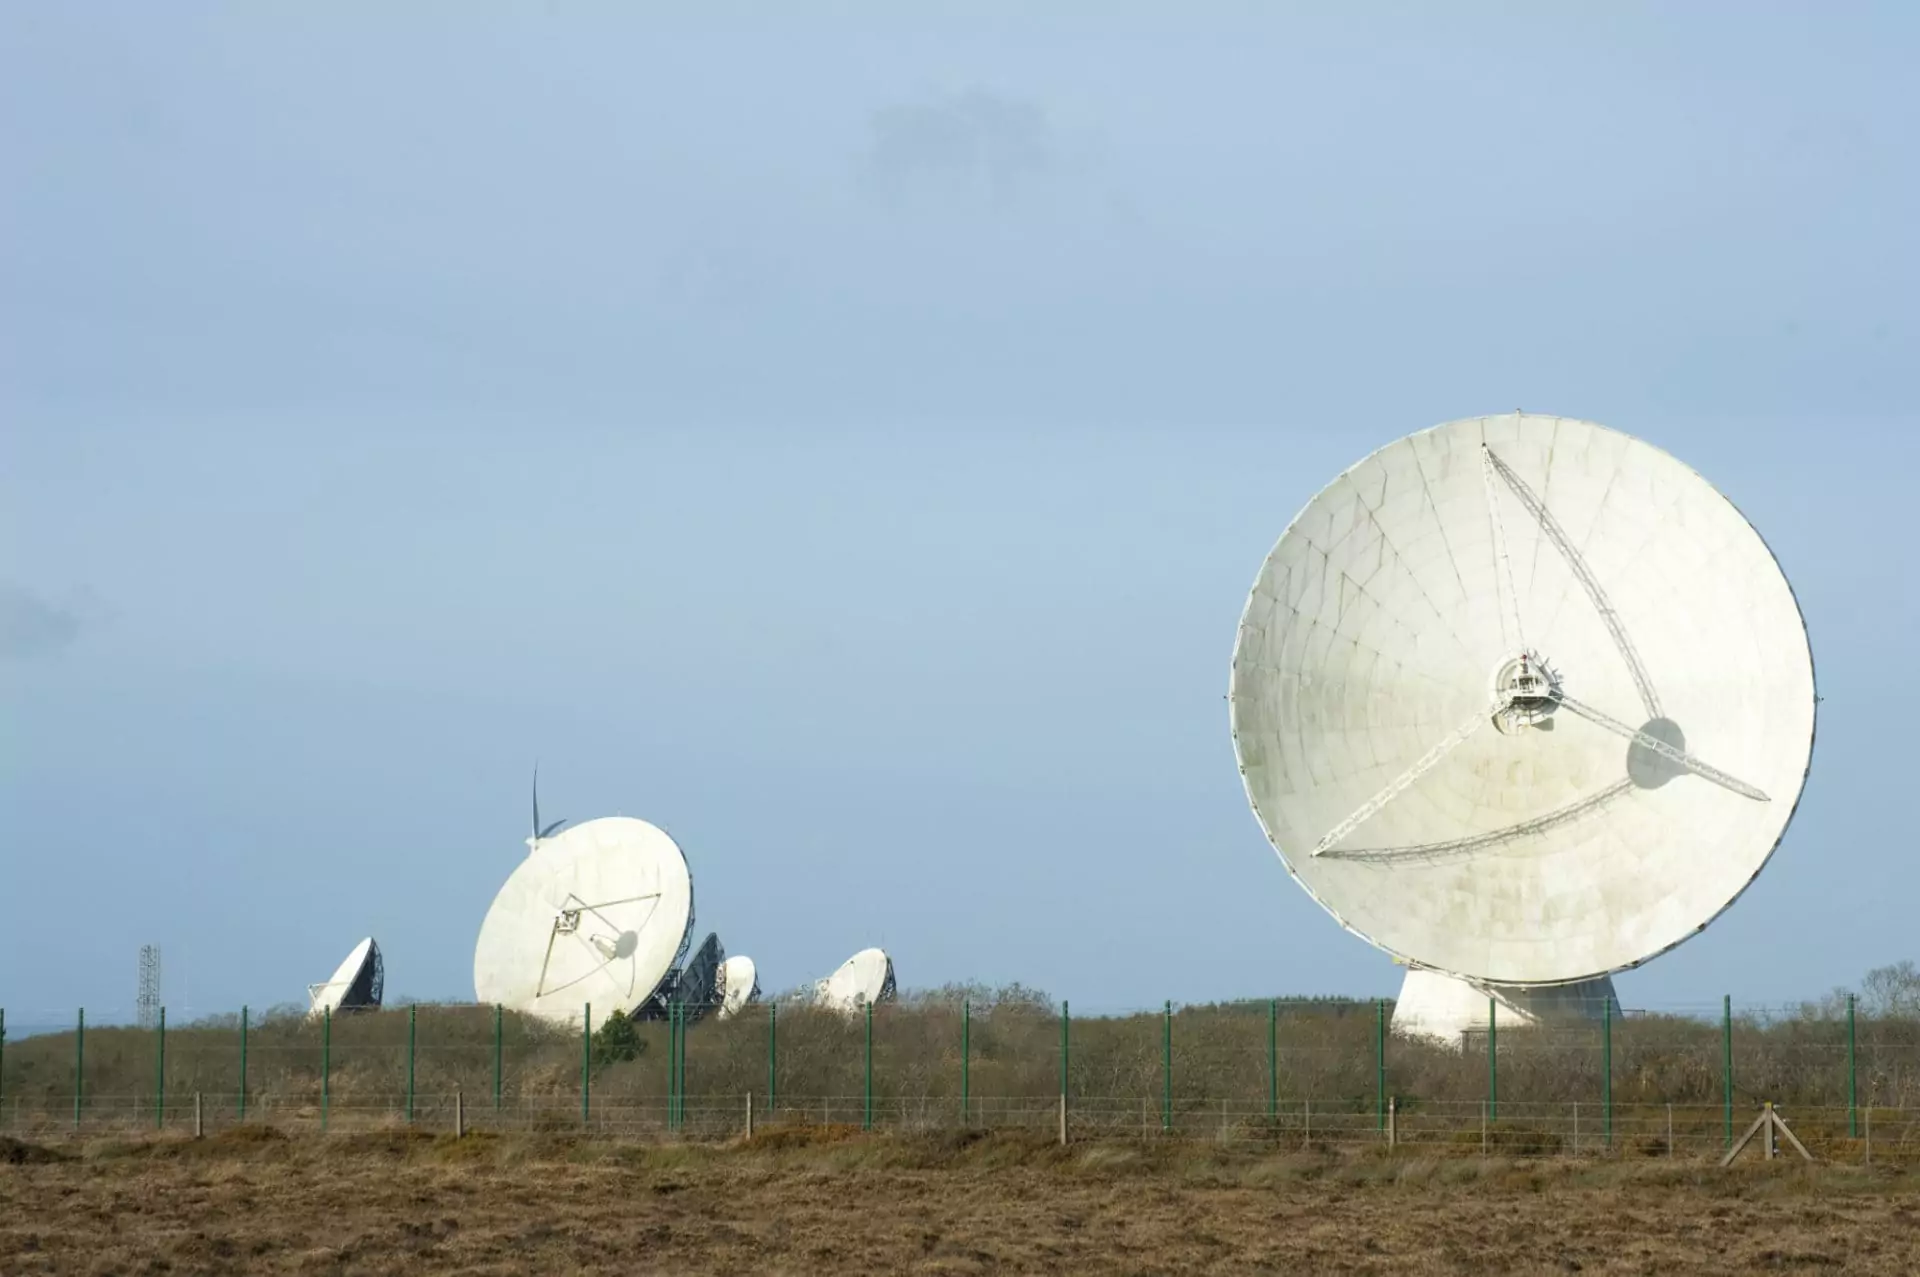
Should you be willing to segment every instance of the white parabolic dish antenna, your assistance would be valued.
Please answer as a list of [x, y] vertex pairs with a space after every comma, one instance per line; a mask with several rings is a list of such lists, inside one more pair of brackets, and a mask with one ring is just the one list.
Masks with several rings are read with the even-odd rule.
[[597, 1019], [615, 1011], [630, 1014], [655, 994], [682, 955], [692, 924], [692, 884], [683, 852], [664, 831], [638, 818], [614, 817], [583, 822], [539, 843], [503, 884], [483, 922], [475, 952], [476, 999], [556, 1020], [577, 1022], [589, 1002]]
[[717, 981], [719, 1002], [718, 1016], [723, 1019], [732, 1016], [755, 1000], [760, 994], [756, 965], [750, 957], [743, 955], [730, 955], [720, 964]]
[[310, 1002], [309, 1014], [316, 1017], [338, 1010], [378, 1009], [382, 1003], [384, 988], [384, 963], [379, 947], [371, 936], [357, 943], [327, 982], [308, 987]]
[[868, 948], [856, 953], [819, 984], [817, 998], [822, 1005], [842, 1011], [856, 1011], [865, 1006], [892, 999], [895, 992], [895, 976], [891, 959], [881, 948]]
[[1736, 508], [1700, 476], [1659, 448], [1594, 423], [1519, 413], [1451, 422], [1389, 444], [1332, 481], [1291, 522], [1260, 571], [1238, 629], [1229, 696], [1235, 752], [1253, 811], [1291, 874], [1340, 924], [1413, 966], [1487, 986], [1562, 985], [1636, 966], [1702, 930], [1758, 875], [1792, 818], [1811, 761], [1816, 699], [1812, 658], [1798, 603], [1769, 549]]

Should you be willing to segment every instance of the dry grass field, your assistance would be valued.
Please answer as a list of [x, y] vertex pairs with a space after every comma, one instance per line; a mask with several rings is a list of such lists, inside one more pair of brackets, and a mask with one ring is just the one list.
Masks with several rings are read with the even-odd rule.
[[764, 1131], [752, 1146], [621, 1143], [552, 1137], [447, 1136], [399, 1133], [294, 1137], [252, 1126], [196, 1141], [175, 1137], [42, 1146], [0, 1140], [0, 1273], [1004, 1273], [1716, 1273], [1814, 1270], [1899, 1274], [1920, 1272], [1920, 1178], [1909, 1172], [1760, 1163], [1723, 1172], [1704, 1163], [1263, 1154], [1186, 1141], [1096, 1143], [1063, 1150], [1032, 1136], [868, 1136], [833, 1128]]

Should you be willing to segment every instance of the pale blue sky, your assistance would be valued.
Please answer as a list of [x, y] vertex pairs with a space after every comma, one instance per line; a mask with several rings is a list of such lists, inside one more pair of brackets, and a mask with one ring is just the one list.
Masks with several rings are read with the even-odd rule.
[[6, 726], [0, 996], [12, 1022], [131, 1012], [138, 945], [164, 946], [169, 1004], [195, 1013], [298, 999], [365, 932], [382, 940], [392, 994], [471, 996], [471, 946], [487, 902], [524, 851], [527, 770], [538, 755], [551, 815], [645, 814], [678, 836], [694, 864], [700, 922], [786, 987], [883, 942], [909, 985], [1021, 979], [1089, 1010], [1271, 992], [1393, 993], [1399, 972], [1293, 887], [1245, 808], [1222, 700], [1239, 607], [1262, 557], [1294, 511], [1338, 470], [1394, 437], [1453, 417], [1518, 408], [1593, 418], [1660, 443], [1723, 488], [1770, 539], [1808, 614], [1825, 701], [1809, 793], [1772, 867], [1707, 934], [1620, 983], [1627, 1006], [1797, 999], [1914, 952], [1912, 822], [1914, 389], [1920, 317], [1919, 11], [1906, 4], [1091, 6], [701, 6], [511, 5], [6, 5], [0, 24], [0, 592]]

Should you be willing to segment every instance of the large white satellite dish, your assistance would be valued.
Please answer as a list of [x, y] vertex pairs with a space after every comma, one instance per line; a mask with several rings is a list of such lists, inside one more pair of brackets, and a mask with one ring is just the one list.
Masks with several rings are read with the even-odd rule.
[[683, 852], [665, 832], [641, 819], [614, 817], [587, 821], [550, 837], [536, 837], [536, 850], [517, 866], [497, 895], [483, 923], [474, 955], [476, 999], [563, 1022], [578, 1022], [584, 1006], [592, 1003], [596, 1019], [616, 1011], [631, 1014], [652, 998], [683, 955], [693, 921], [692, 883]]
[[373, 937], [366, 937], [353, 948], [327, 982], [307, 986], [310, 1002], [309, 1015], [317, 1017], [332, 1011], [378, 1009], [382, 1003], [384, 988], [384, 964], [380, 949]]
[[878, 948], [868, 948], [854, 954], [832, 973], [815, 986], [814, 999], [819, 1005], [845, 1012], [855, 1012], [866, 1006], [893, 999], [896, 989], [894, 968], [890, 956]]
[[761, 993], [755, 961], [744, 955], [730, 955], [719, 965], [716, 994], [719, 1004], [717, 1015], [721, 1019], [729, 1018], [758, 999]]
[[1787, 829], [1811, 762], [1816, 698], [1812, 657], [1796, 598], [1765, 543], [1728, 500], [1692, 470], [1654, 446], [1590, 422], [1518, 413], [1450, 422], [1389, 444], [1332, 481], [1292, 521], [1262, 566], [1238, 628], [1229, 696], [1235, 749], [1251, 807], [1289, 872], [1338, 922], [1412, 967], [1395, 1026], [1444, 1034], [1486, 1019], [1489, 995], [1524, 1019], [1555, 1011], [1594, 1011], [1612, 999], [1610, 973], [1638, 965], [1702, 930], [1756, 877]]

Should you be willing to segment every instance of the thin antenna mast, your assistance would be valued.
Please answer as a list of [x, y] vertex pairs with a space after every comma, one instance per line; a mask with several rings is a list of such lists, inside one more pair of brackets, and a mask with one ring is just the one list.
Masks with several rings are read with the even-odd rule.
[[139, 979], [136, 1012], [137, 1023], [142, 1028], [156, 1027], [162, 999], [161, 986], [161, 951], [157, 945], [142, 945], [139, 956]]

